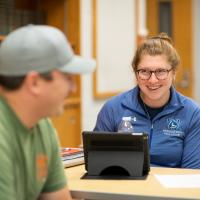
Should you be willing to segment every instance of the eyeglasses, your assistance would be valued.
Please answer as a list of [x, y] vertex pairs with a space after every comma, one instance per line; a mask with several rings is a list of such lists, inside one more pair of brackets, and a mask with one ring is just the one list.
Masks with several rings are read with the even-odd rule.
[[138, 77], [143, 80], [149, 80], [152, 75], [152, 73], [154, 73], [157, 79], [160, 80], [165, 80], [168, 76], [169, 73], [172, 69], [173, 68], [169, 69], [163, 69], [159, 68], [161, 69], [152, 70], [144, 69], [139, 69], [135, 71], [138, 73]]

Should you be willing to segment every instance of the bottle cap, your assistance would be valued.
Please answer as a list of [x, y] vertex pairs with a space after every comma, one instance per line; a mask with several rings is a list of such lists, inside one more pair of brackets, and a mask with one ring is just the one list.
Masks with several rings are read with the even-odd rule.
[[126, 121], [131, 121], [131, 117], [130, 116], [128, 117], [123, 117], [122, 119]]

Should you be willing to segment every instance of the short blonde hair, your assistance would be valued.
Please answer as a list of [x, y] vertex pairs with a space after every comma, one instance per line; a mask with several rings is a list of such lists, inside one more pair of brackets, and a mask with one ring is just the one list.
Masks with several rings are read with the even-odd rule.
[[160, 33], [158, 36], [147, 38], [137, 49], [134, 57], [132, 63], [132, 67], [135, 73], [141, 60], [144, 55], [156, 56], [157, 55], [165, 55], [169, 63], [174, 71], [176, 71], [178, 66], [180, 62], [180, 57], [173, 45], [172, 42], [171, 38], [165, 33]]

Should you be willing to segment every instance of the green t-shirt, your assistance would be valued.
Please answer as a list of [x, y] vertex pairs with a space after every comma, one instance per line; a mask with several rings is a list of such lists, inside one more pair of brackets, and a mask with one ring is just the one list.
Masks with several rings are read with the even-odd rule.
[[58, 190], [62, 188], [66, 185], [66, 180], [63, 165], [60, 156], [58, 141], [55, 131], [48, 119], [43, 119], [31, 130], [27, 129], [20, 121], [6, 102], [3, 97], [0, 97], [0, 199], [5, 200], [36, 200], [40, 194], [44, 192], [49, 192]]

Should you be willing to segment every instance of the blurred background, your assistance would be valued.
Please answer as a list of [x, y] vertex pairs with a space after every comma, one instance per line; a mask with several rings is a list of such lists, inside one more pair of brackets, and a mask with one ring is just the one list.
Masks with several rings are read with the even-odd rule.
[[78, 89], [65, 101], [65, 110], [62, 116], [54, 118], [52, 120], [57, 130], [62, 146], [75, 147], [81, 145], [81, 132], [84, 130], [93, 130], [98, 112], [106, 100], [119, 93], [129, 89], [135, 86], [135, 78], [131, 68], [131, 64], [136, 48], [146, 37], [159, 34], [161, 32], [165, 32], [170, 35], [181, 57], [181, 63], [174, 85], [179, 92], [190, 97], [200, 104], [200, 55], [198, 55], [198, 49], [200, 46], [200, 24], [198, 19], [200, 18], [200, 0], [58, 0], [54, 1], [42, 0], [0, 0], [0, 41], [3, 41], [7, 34], [18, 27], [28, 24], [47, 24], [58, 27], [65, 33], [69, 40], [73, 49], [76, 53], [88, 58], [95, 58], [97, 62], [97, 68], [95, 73], [74, 77]]

